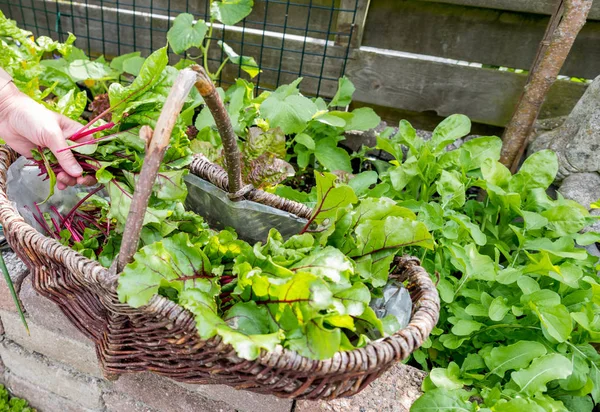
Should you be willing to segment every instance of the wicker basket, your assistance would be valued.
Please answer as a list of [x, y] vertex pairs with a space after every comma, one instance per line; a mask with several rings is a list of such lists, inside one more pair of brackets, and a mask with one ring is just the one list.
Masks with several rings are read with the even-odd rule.
[[398, 273], [408, 278], [414, 311], [409, 325], [392, 336], [373, 342], [364, 348], [336, 353], [333, 358], [322, 361], [308, 359], [294, 352], [280, 347], [272, 352], [263, 352], [257, 360], [250, 361], [239, 358], [231, 346], [222, 343], [219, 337], [203, 341], [197, 333], [193, 315], [175, 303], [161, 296], [155, 296], [146, 307], [135, 309], [119, 302], [116, 292], [117, 277], [101, 266], [54, 240], [41, 234], [25, 222], [12, 205], [6, 194], [6, 177], [8, 168], [17, 159], [17, 154], [7, 147], [0, 146], [0, 222], [10, 245], [32, 272], [34, 289], [58, 305], [72, 323], [95, 343], [98, 358], [107, 379], [115, 379], [121, 374], [134, 372], [151, 371], [181, 382], [203, 384], [226, 384], [236, 388], [288, 398], [305, 399], [327, 399], [350, 396], [360, 391], [394, 364], [406, 358], [423, 343], [438, 320], [439, 310], [439, 297], [430, 277], [414, 258], [401, 259]]

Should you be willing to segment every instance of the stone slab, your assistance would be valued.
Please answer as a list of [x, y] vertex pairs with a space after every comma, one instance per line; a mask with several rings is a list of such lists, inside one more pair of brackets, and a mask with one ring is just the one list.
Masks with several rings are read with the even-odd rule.
[[89, 340], [85, 339], [81, 341], [73, 339], [60, 333], [48, 329], [40, 325], [29, 317], [28, 324], [31, 333], [28, 335], [17, 314], [13, 312], [4, 311], [0, 310], [0, 317], [4, 326], [5, 332], [5, 336], [27, 349], [31, 351], [39, 353], [51, 359], [62, 363], [67, 364], [83, 373], [97, 377], [102, 377], [95, 351], [94, 345]]
[[100, 381], [81, 374], [66, 366], [51, 361], [40, 355], [29, 352], [9, 340], [5, 340], [0, 346], [0, 354], [7, 369], [14, 375], [60, 397], [68, 399], [86, 408], [93, 409], [102, 409]]
[[194, 385], [175, 382], [176, 384], [185, 388], [191, 392], [197, 393], [205, 397], [213, 400], [225, 402], [240, 411], [247, 412], [289, 412], [292, 410], [293, 400], [278, 398], [274, 396], [265, 395], [237, 389], [224, 385]]
[[74, 402], [50, 392], [9, 372], [7, 379], [7, 388], [15, 395], [22, 398], [27, 399], [31, 406], [37, 409], [37, 412], [99, 412], [98, 410], [94, 411], [86, 408]]
[[409, 412], [411, 406], [421, 394], [421, 385], [426, 373], [410, 366], [400, 364], [395, 366], [361, 392], [353, 397], [337, 399], [332, 401], [298, 401], [294, 412]]
[[138, 401], [136, 401], [124, 395], [118, 393], [112, 392], [108, 392], [103, 395], [103, 398], [106, 412], [161, 412]]
[[235, 412], [236, 408], [223, 401], [218, 401], [206, 398], [197, 393], [191, 392], [169, 380], [151, 373], [146, 372], [121, 376], [112, 386], [115, 391], [144, 404], [163, 412], [180, 412], [184, 411], [205, 412]]

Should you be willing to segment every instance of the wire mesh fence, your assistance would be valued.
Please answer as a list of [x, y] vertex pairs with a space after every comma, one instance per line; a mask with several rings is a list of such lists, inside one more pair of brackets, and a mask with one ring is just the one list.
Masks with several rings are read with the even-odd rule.
[[[303, 76], [302, 89], [304, 93], [326, 97], [331, 96], [337, 87], [337, 79], [345, 73], [359, 0], [255, 0], [252, 13], [243, 21], [235, 26], [226, 26], [215, 23], [212, 39], [226, 41], [238, 54], [254, 57], [261, 69], [261, 73], [253, 80], [259, 89], [269, 90]], [[173, 19], [179, 14], [185, 12], [190, 13], [197, 19], [210, 20], [210, 0], [88, 0], [74, 1], [52, 0], [0, 0], [0, 8], [8, 17], [17, 21], [21, 27], [32, 32], [37, 36], [45, 35], [63, 41], [67, 38], [69, 31], [77, 36], [76, 45], [92, 56], [103, 55], [108, 58], [138, 50], [144, 56], [166, 44], [166, 35]], [[238, 66], [228, 65], [221, 75], [221, 84], [227, 84], [237, 77], [246, 76]], [[208, 57], [210, 64], [217, 67], [224, 57], [221, 49], [217, 46], [211, 48]]]

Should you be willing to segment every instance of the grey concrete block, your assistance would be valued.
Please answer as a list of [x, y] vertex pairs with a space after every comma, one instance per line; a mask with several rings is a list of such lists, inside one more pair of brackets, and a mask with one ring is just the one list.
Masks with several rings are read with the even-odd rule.
[[421, 385], [426, 373], [415, 368], [401, 364], [400, 363], [374, 381], [371, 385], [355, 396], [348, 398], [342, 398], [331, 401], [297, 401], [295, 412], [409, 412], [411, 406], [421, 394]]
[[28, 400], [29, 404], [40, 412], [101, 412], [98, 410], [90, 410], [70, 400], [63, 398], [40, 387], [13, 374], [9, 373], [7, 377], [7, 387], [14, 395]]
[[126, 396], [158, 410], [162, 412], [180, 412], [184, 411], [205, 412], [233, 412], [237, 410], [223, 401], [212, 400], [190, 391], [176, 384], [170, 380], [151, 373], [139, 373], [120, 377], [113, 385], [114, 390]]
[[14, 341], [28, 350], [39, 353], [49, 358], [71, 366], [77, 370], [86, 374], [98, 377], [102, 377], [95, 351], [94, 345], [88, 339], [79, 340], [75, 340], [59, 332], [52, 331], [41, 326], [31, 318], [27, 319], [30, 331], [30, 335], [28, 335], [17, 314], [13, 312], [9, 312], [0, 310], [0, 317], [4, 326], [6, 337]]
[[205, 397], [213, 400], [225, 402], [239, 411], [244, 412], [291, 412], [293, 401], [288, 399], [283, 399], [272, 396], [254, 393], [248, 391], [240, 390], [224, 385], [197, 385], [176, 383], [185, 388], [191, 392], [197, 393]]
[[12, 375], [16, 376], [60, 397], [68, 399], [86, 408], [93, 409], [102, 409], [100, 380], [83, 375], [68, 367], [51, 361], [40, 355], [29, 352], [9, 340], [5, 340], [0, 346], [0, 354], [5, 365]]
[[140, 402], [130, 398], [122, 394], [117, 393], [113, 392], [108, 392], [103, 395], [103, 398], [106, 412], [161, 412]]

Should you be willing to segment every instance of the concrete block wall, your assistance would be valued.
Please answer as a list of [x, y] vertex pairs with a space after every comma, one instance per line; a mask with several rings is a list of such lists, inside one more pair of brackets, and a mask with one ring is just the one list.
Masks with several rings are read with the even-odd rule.
[[186, 385], [149, 373], [125, 375], [113, 382], [103, 379], [92, 342], [72, 326], [54, 303], [37, 294], [26, 269], [14, 254], [8, 253], [5, 257], [21, 302], [25, 310], [30, 332], [29, 336], [20, 319], [5, 282], [0, 281], [0, 379], [13, 394], [26, 399], [41, 412], [266, 412], [359, 411], [406, 411], [418, 396], [423, 373], [413, 368], [399, 365], [356, 397], [328, 402], [296, 402], [234, 389], [223, 385]]

